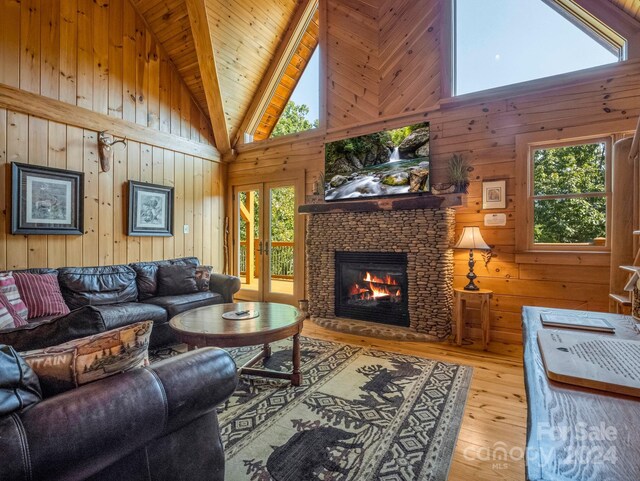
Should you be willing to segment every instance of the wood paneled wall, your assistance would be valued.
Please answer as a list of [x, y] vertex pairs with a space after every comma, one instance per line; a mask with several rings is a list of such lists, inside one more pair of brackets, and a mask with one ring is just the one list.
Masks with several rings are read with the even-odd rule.
[[38, 94], [97, 112], [205, 143], [213, 143], [208, 120], [192, 98], [186, 85], [140, 16], [136, 14], [129, 0], [94, 1], [90, 0], [0, 0], [0, 83]]
[[375, 119], [378, 115], [379, 76], [380, 64], [378, 56], [378, 7], [371, 5], [381, 2], [367, 2], [359, 0], [327, 0], [326, 26], [327, 38], [326, 44], [327, 68], [327, 111], [327, 128], [343, 126], [360, 122], [364, 119]]
[[327, 97], [327, 116], [328, 128], [342, 127], [406, 112], [414, 112], [434, 105], [440, 98], [440, 60], [439, 56], [441, 25], [441, 5], [437, 2], [406, 0], [328, 0], [327, 5]]
[[[30, 111], [3, 108], [0, 100], [0, 214], [0, 270], [47, 266], [102, 265], [194, 255], [219, 269], [221, 265], [222, 185], [222, 166], [212, 159], [190, 154], [183, 145], [175, 150], [153, 144], [153, 137], [127, 141], [127, 150], [116, 145], [112, 169], [101, 173], [97, 156], [97, 132], [83, 127], [73, 118], [67, 123], [57, 122], [36, 106]], [[93, 1], [89, 0], [0, 0], [0, 83], [81, 108], [98, 122], [105, 122], [109, 118], [125, 127], [139, 125], [202, 145], [212, 145], [212, 137], [208, 121], [193, 99], [174, 66], [128, 0]], [[85, 172], [85, 234], [81, 236], [27, 236], [10, 234], [11, 178], [10, 163], [15, 161], [64, 168]], [[175, 186], [175, 236], [167, 238], [127, 237], [126, 230], [128, 196], [126, 190], [127, 179]], [[183, 224], [190, 225], [190, 233], [183, 234]]]
[[[457, 236], [466, 225], [480, 225], [485, 241], [494, 246], [494, 258], [485, 266], [480, 257], [476, 265], [479, 286], [495, 290], [492, 305], [492, 333], [495, 340], [520, 342], [520, 308], [525, 305], [589, 309], [607, 311], [609, 261], [595, 266], [578, 265], [573, 259], [559, 260], [556, 265], [536, 263], [515, 263], [515, 209], [516, 135], [548, 130], [561, 134], [564, 128], [601, 125], [604, 131], [612, 127], [621, 130], [632, 130], [640, 113], [640, 63], [635, 60], [593, 72], [590, 81], [582, 74], [567, 77], [533, 93], [526, 89], [507, 89], [490, 100], [436, 101], [439, 97], [437, 60], [428, 44], [413, 47], [432, 62], [433, 68], [417, 69], [397, 84], [376, 90], [377, 81], [367, 82], [370, 58], [365, 47], [375, 40], [372, 33], [374, 22], [356, 21], [357, 16], [376, 13], [362, 8], [345, 10], [359, 1], [336, 2], [329, 0], [329, 21], [342, 25], [341, 49], [332, 44], [338, 36], [335, 23], [329, 25], [327, 105], [330, 130], [303, 133], [288, 139], [276, 139], [241, 147], [238, 159], [229, 166], [229, 182], [239, 175], [267, 176], [276, 172], [306, 168], [307, 194], [324, 165], [324, 142], [426, 120], [431, 124], [432, 136], [433, 182], [446, 181], [446, 164], [452, 153], [463, 153], [473, 164], [472, 180], [465, 205], [456, 212]], [[417, 29], [429, 29], [429, 11], [434, 2], [423, 0], [404, 2], [394, 2], [409, 11], [419, 4], [425, 17], [419, 25], [398, 20], [403, 18], [403, 11], [393, 11], [397, 27], [383, 49], [397, 50], [393, 57], [398, 65], [412, 65], [413, 53], [403, 48]], [[482, 180], [507, 179], [506, 227], [483, 227], [484, 214], [491, 211], [482, 211], [481, 186]], [[464, 285], [467, 268], [466, 252], [456, 253], [455, 285]], [[370, 94], [368, 108], [341, 108], [356, 91]], [[471, 332], [476, 338], [480, 337], [478, 312], [471, 310]], [[392, 113], [409, 112], [404, 115], [378, 117], [375, 113], [384, 111], [384, 105], [393, 105]], [[334, 84], [338, 66], [345, 74], [339, 87]], [[424, 98], [432, 99], [430, 107], [424, 107]]]

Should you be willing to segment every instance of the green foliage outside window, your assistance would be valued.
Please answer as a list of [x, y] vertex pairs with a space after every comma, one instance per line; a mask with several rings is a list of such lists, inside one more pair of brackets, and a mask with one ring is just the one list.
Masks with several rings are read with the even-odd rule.
[[[294, 242], [295, 197], [295, 189], [292, 187], [280, 187], [271, 189], [271, 240], [274, 242]], [[254, 239], [260, 239], [259, 212], [259, 206], [260, 202], [258, 193], [256, 192], [254, 198]], [[246, 241], [246, 222], [240, 217], [240, 242]], [[239, 201], [242, 203], [246, 202], [246, 192], [239, 192]]]
[[272, 132], [271, 137], [276, 137], [301, 132], [319, 127], [319, 120], [317, 119], [312, 122], [307, 119], [307, 115], [309, 114], [309, 108], [306, 104], [297, 105], [294, 101], [289, 101], [285, 107], [285, 108]]
[[[604, 143], [591, 144], [535, 150], [534, 158], [534, 243], [592, 243], [595, 237], [606, 237], [606, 199], [600, 196], [572, 197], [570, 194], [593, 194], [606, 192], [606, 159]], [[570, 195], [559, 199], [535, 199], [536, 196], [561, 195]]]
[[271, 238], [272, 242], [294, 242], [294, 236], [295, 202], [295, 189], [292, 187], [279, 187], [271, 190]]

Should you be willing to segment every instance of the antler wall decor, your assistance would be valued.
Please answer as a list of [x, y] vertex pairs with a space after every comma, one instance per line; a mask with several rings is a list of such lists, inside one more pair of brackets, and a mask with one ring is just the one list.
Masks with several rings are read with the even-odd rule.
[[112, 146], [119, 143], [123, 143], [125, 150], [127, 146], [126, 139], [115, 140], [114, 138], [105, 131], [98, 132], [98, 150], [101, 167], [103, 172], [107, 172], [110, 170], [113, 153]]

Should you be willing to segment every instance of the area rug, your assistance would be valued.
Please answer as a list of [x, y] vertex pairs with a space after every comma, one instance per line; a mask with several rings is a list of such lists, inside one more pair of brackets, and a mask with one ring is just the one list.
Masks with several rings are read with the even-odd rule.
[[[226, 459], [226, 479], [231, 481], [382, 480], [446, 480], [462, 417], [472, 372], [469, 367], [339, 343], [302, 338], [303, 384], [294, 388], [285, 381], [243, 377], [236, 392], [218, 412]], [[291, 370], [291, 341], [283, 341], [272, 345], [274, 353], [265, 364], [270, 369]], [[259, 347], [229, 350], [239, 364], [256, 353]], [[177, 354], [185, 348], [157, 350], [152, 356], [153, 360]]]

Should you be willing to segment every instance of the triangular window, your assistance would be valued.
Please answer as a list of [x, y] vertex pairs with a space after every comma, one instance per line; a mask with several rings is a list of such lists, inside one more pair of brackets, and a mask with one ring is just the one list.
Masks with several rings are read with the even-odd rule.
[[319, 33], [319, 17], [317, 5], [306, 18], [301, 19], [302, 25], [299, 36], [287, 62], [279, 74], [279, 78], [268, 103], [253, 134], [254, 141], [303, 131], [319, 127], [319, 57], [318, 53]]
[[624, 60], [625, 40], [616, 33], [590, 16], [570, 0], [452, 0], [454, 4], [455, 83], [454, 88], [455, 96], [579, 70]]
[[319, 59], [318, 50], [317, 48], [309, 60], [301, 77], [294, 89], [279, 119], [271, 133], [271, 137], [275, 137], [305, 131], [319, 127]]

